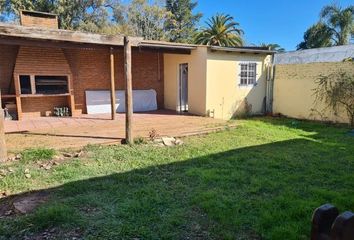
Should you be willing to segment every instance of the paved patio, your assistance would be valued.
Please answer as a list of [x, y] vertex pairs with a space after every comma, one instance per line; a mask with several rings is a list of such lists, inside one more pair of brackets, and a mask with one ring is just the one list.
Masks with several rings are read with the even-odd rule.
[[[101, 114], [99, 115], [83, 115], [79, 117], [69, 118], [44, 117], [32, 120], [14, 121], [5, 121], [5, 127], [8, 149], [12, 152], [35, 147], [47, 147], [59, 149], [66, 148], [75, 148], [84, 146], [88, 144], [111, 144], [118, 143], [125, 137], [125, 118], [124, 114], [118, 114], [115, 121], [110, 120], [110, 114]], [[172, 111], [163, 110], [159, 111], [146, 113], [135, 113], [133, 117], [133, 132], [134, 136], [148, 137], [150, 132], [154, 129], [161, 136], [173, 136], [177, 137], [209, 132], [222, 128], [226, 125], [226, 121], [190, 115], [179, 115]]]

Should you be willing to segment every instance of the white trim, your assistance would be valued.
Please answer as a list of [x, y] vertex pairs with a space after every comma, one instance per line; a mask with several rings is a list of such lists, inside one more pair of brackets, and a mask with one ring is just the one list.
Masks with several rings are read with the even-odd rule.
[[[257, 69], [259, 62], [255, 61], [240, 61], [238, 65], [239, 72], [237, 80], [238, 84], [236, 85], [241, 88], [248, 88], [253, 87], [258, 85], [258, 74], [259, 76]], [[242, 65], [246, 65], [245, 64], [248, 66], [251, 64], [255, 64], [256, 65], [254, 71], [255, 69], [255, 82], [250, 84], [249, 83], [249, 68], [247, 68], [247, 74], [246, 78], [247, 84], [243, 84], [241, 83]]]

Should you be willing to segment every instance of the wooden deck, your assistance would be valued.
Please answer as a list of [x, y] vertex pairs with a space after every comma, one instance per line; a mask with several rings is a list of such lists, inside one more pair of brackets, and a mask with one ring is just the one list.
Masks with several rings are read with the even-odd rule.
[[[43, 117], [38, 119], [18, 121], [5, 121], [5, 127], [7, 146], [12, 152], [35, 147], [46, 147], [58, 149], [67, 148], [75, 148], [84, 146], [88, 144], [110, 144], [119, 143], [125, 136], [125, 118], [124, 114], [118, 114], [115, 121], [110, 120], [110, 114], [98, 115], [82, 115], [78, 117], [68, 118]], [[160, 136], [172, 136], [177, 137], [210, 132], [222, 128], [226, 125], [226, 121], [190, 115], [180, 115], [170, 111], [163, 110], [159, 111], [146, 113], [135, 113], [133, 117], [133, 130], [134, 136], [148, 137], [150, 132], [154, 129]]]

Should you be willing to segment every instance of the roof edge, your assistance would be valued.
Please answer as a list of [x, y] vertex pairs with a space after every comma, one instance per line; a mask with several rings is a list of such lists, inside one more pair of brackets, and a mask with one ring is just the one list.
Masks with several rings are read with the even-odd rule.
[[163, 48], [170, 49], [168, 48], [180, 49], [189, 50], [193, 50], [197, 48], [197, 45], [188, 44], [178, 43], [168, 42], [162, 41], [158, 41], [142, 40], [138, 45], [138, 47], [144, 47], [159, 48]]
[[247, 53], [265, 54], [275, 54], [276, 52], [277, 51], [269, 50], [265, 50], [261, 48], [257, 49], [256, 47], [229, 47], [213, 46], [209, 46], [207, 47], [213, 51], [219, 51], [230, 52]]

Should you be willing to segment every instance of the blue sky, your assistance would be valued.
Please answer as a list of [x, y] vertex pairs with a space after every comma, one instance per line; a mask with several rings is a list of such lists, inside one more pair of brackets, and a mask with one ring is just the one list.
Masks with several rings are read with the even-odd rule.
[[[288, 50], [294, 50], [299, 42], [303, 40], [303, 34], [309, 26], [318, 21], [319, 17], [319, 13], [323, 6], [333, 3], [333, 0], [273, 0], [269, 1], [259, 0], [199, 0], [196, 11], [202, 12], [204, 15], [200, 24], [203, 25], [205, 20], [217, 13], [226, 13], [232, 15], [236, 21], [240, 23], [241, 27], [245, 32], [245, 38], [248, 44], [259, 44], [263, 42], [268, 43], [277, 43]], [[353, 3], [353, 0], [343, 0], [334, 2], [345, 7]]]

